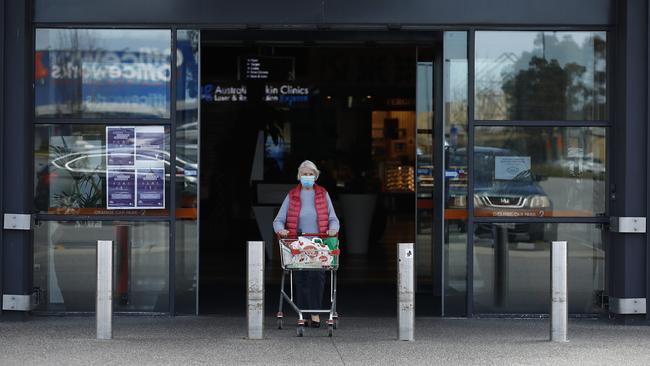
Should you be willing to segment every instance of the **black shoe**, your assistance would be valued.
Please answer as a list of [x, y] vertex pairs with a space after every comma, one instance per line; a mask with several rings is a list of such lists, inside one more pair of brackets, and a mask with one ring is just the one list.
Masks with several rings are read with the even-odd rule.
[[321, 324], [319, 320], [318, 322], [310, 320], [309, 323], [310, 321], [310, 327], [315, 328], [320, 328]]

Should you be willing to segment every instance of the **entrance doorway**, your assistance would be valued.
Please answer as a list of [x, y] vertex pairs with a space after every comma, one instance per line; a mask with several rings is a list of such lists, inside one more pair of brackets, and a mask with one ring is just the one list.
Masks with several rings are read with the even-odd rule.
[[272, 313], [276, 310], [281, 268], [271, 223], [288, 190], [296, 184], [296, 170], [302, 160], [313, 160], [322, 172], [317, 182], [328, 190], [342, 227], [340, 235], [342, 254], [339, 275], [339, 312], [348, 315], [395, 315], [396, 242], [418, 242], [418, 312], [435, 315], [437, 303], [434, 298], [433, 174], [433, 86], [434, 36], [424, 45], [370, 42], [346, 43], [319, 42], [227, 42], [204, 31], [202, 35], [201, 62], [202, 101], [201, 108], [201, 221], [199, 311], [205, 314], [242, 314], [245, 309], [245, 244], [247, 240], [264, 240], [266, 244], [267, 313]]

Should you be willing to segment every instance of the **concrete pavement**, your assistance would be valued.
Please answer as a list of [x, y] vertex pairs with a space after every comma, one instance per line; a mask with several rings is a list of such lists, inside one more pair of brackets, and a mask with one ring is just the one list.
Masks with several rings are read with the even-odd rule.
[[209, 316], [195, 317], [114, 317], [114, 340], [101, 341], [95, 340], [94, 317], [34, 317], [28, 322], [0, 322], [0, 365], [286, 365], [604, 365], [609, 364], [650, 365], [650, 327], [617, 325], [601, 320], [571, 320], [569, 328], [569, 344], [548, 343], [548, 320], [416, 318], [416, 342], [396, 342], [396, 324], [394, 318], [341, 318], [341, 323], [333, 338], [328, 338], [326, 329], [308, 329], [305, 338], [296, 338], [292, 320], [284, 330], [275, 330], [275, 319], [267, 317], [264, 341], [245, 340], [246, 318]]

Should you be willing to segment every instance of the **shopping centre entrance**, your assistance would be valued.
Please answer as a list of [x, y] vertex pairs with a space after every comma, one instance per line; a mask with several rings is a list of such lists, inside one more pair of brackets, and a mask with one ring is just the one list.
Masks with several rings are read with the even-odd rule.
[[[446, 316], [504, 315], [535, 316], [548, 313], [550, 240], [568, 240], [570, 313], [600, 315], [607, 300], [605, 269], [609, 192], [605, 32], [561, 31], [384, 31], [176, 30], [85, 30], [56, 28], [38, 30], [35, 55], [36, 121], [34, 128], [34, 203], [38, 220], [34, 230], [33, 284], [43, 295], [38, 312], [91, 312], [94, 307], [94, 244], [98, 239], [115, 241], [116, 312], [191, 314], [243, 314], [245, 307], [245, 244], [248, 239], [266, 241], [268, 311], [273, 314], [281, 270], [271, 223], [288, 190], [296, 184], [296, 167], [304, 160], [313, 160], [323, 172], [318, 182], [329, 191], [342, 225], [338, 309], [342, 315], [395, 315], [396, 243], [415, 242], [417, 282], [416, 301], [418, 314]], [[116, 118], [97, 122], [108, 113]]]
[[245, 244], [247, 240], [264, 240], [266, 247], [267, 312], [272, 313], [276, 310], [281, 271], [278, 246], [272, 228], [272, 221], [289, 189], [296, 185], [297, 166], [305, 159], [313, 161], [322, 172], [317, 182], [328, 190], [341, 223], [340, 239], [342, 252], [338, 286], [339, 312], [345, 315], [394, 315], [396, 303], [396, 243], [417, 241], [418, 313], [432, 315], [439, 311], [433, 295], [433, 221], [435, 204], [433, 198], [434, 151], [433, 122], [435, 45], [441, 38], [433, 33], [409, 43], [357, 35], [358, 42], [347, 36], [345, 42], [318, 40], [298, 41], [299, 34], [289, 40], [281, 33], [278, 38], [230, 41], [224, 33], [203, 31], [201, 35], [201, 147], [199, 312], [205, 314], [243, 314], [245, 307]]

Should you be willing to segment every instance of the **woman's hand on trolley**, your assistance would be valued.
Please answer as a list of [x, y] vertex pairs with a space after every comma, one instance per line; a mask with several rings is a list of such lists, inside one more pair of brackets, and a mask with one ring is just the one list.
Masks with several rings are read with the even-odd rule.
[[333, 237], [337, 235], [338, 231], [333, 229], [329, 229], [328, 231], [327, 229], [327, 234], [329, 237]]

